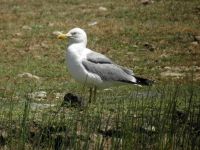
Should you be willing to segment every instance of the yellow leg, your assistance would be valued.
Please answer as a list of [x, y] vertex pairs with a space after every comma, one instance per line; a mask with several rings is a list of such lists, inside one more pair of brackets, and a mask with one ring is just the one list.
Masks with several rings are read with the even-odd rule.
[[96, 102], [96, 97], [97, 89], [98, 88], [94, 87], [94, 98], [93, 96], [94, 102]]
[[93, 89], [92, 88], [89, 88], [89, 102], [90, 104], [92, 99], [92, 95]]

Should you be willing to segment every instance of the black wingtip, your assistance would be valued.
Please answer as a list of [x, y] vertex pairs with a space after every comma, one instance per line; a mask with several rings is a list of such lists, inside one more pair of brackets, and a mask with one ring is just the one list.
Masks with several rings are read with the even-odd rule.
[[142, 85], [151, 86], [154, 82], [155, 81], [151, 80], [139, 77], [135, 76], [134, 76], [136, 79], [136, 83], [140, 85]]

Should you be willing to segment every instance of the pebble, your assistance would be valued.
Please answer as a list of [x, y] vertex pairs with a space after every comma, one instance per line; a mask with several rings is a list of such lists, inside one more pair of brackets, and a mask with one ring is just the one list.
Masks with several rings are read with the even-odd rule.
[[93, 26], [98, 24], [98, 22], [97, 21], [93, 21], [93, 22], [88, 23], [88, 26]]
[[196, 41], [200, 42], [200, 35], [194, 37]]
[[172, 76], [170, 77], [181, 77], [185, 76], [185, 74], [177, 72], [176, 72], [164, 71], [166, 72], [163, 72], [162, 71], [161, 76], [165, 77], [169, 76], [168, 77]]
[[32, 28], [30, 26], [24, 25], [22, 28], [22, 29], [27, 30], [31, 30]]
[[169, 70], [171, 70], [171, 67], [167, 66], [165, 67], [164, 68], [164, 69]]
[[21, 78], [29, 78], [33, 79], [40, 80], [40, 77], [37, 76], [27, 72], [26, 72], [16, 75]]
[[155, 2], [152, 0], [141, 0], [141, 3], [144, 5], [151, 4]]
[[14, 36], [21, 37], [22, 35], [22, 33], [20, 32], [18, 32], [14, 34]]
[[49, 47], [49, 45], [44, 42], [42, 42], [41, 45], [42, 48], [48, 49]]
[[29, 93], [28, 96], [29, 98], [39, 101], [45, 100], [47, 97], [47, 92], [43, 91], [39, 91], [37, 92]]
[[62, 93], [54, 93], [56, 99], [58, 99], [64, 96]]
[[142, 130], [149, 133], [152, 132], [152, 133], [156, 131], [156, 130], [155, 126], [147, 125], [145, 125], [141, 127]]
[[147, 42], [144, 44], [144, 47], [150, 51], [154, 51], [155, 50], [155, 46]]
[[44, 104], [36, 103], [32, 103], [30, 104], [31, 110], [33, 110], [34, 111], [40, 109], [38, 110], [45, 109], [50, 107], [54, 107], [56, 105], [54, 104]]
[[107, 88], [103, 89], [103, 91], [112, 91], [114, 90], [110, 88]]
[[191, 41], [191, 45], [196, 46], [198, 45], [198, 42], [197, 41], [193, 41], [192, 43]]
[[54, 23], [49, 22], [48, 25], [49, 27], [53, 27], [54, 25]]
[[63, 33], [60, 31], [53, 31], [52, 34], [57, 36]]
[[101, 11], [107, 11], [107, 8], [102, 6], [100, 6], [99, 9]]

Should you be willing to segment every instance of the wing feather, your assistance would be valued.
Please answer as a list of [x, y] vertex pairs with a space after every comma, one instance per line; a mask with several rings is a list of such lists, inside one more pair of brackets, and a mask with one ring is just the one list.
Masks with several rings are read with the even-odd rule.
[[128, 74], [123, 70], [119, 67], [117, 65], [113, 64], [103, 63], [105, 64], [95, 63], [87, 60], [83, 60], [82, 62], [83, 66], [87, 69], [86, 70], [99, 76], [100, 76], [101, 79], [105, 81], [114, 81], [129, 82], [133, 82], [134, 77]]
[[105, 63], [109, 64], [113, 64], [113, 62], [108, 58], [102, 54], [96, 52], [92, 52], [88, 54], [87, 55], [87, 60], [91, 62], [96, 63], [105, 64]]

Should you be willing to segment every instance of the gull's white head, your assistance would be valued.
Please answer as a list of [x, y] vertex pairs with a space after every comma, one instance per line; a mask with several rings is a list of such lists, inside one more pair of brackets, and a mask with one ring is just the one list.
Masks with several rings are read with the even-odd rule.
[[58, 35], [58, 38], [61, 39], [69, 38], [69, 45], [72, 44], [79, 43], [83, 43], [86, 47], [87, 43], [87, 37], [86, 33], [83, 29], [79, 28], [75, 28], [71, 29], [67, 34], [62, 34]]

